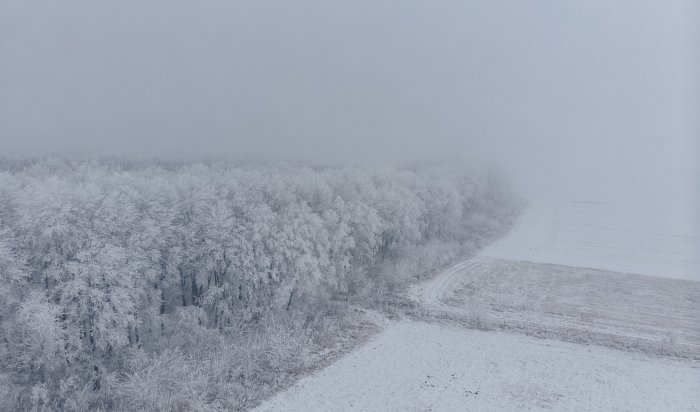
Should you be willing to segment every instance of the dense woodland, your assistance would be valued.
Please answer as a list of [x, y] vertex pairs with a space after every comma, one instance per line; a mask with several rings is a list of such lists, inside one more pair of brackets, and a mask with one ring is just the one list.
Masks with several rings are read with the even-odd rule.
[[348, 306], [376, 303], [428, 272], [474, 251], [505, 231], [520, 205], [498, 176], [458, 164], [407, 166], [326, 166], [290, 164], [235, 164], [228, 162], [154, 162], [117, 160], [75, 161], [51, 158], [32, 160], [3, 160], [0, 168], [0, 410], [74, 410], [101, 409], [144, 410], [212, 410], [245, 408], [311, 366], [348, 326]]

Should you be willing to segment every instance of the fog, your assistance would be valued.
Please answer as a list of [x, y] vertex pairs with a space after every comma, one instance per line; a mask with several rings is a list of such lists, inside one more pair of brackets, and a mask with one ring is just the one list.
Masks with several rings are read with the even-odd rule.
[[697, 410], [700, 400], [700, 49], [700, 0], [0, 0], [0, 410], [305, 411], [338, 410], [518, 410]]
[[492, 163], [506, 170], [521, 189], [530, 193], [565, 193], [571, 197], [592, 193], [661, 193], [674, 200], [684, 199], [697, 188], [700, 126], [700, 7], [694, 1], [474, 1], [210, 2], [152, 1], [91, 2], [87, 1], [42, 2], [5, 0], [0, 7], [0, 151], [9, 156], [55, 154], [78, 157], [112, 154], [167, 157], [200, 156], [347, 161], [403, 160], [464, 157]]

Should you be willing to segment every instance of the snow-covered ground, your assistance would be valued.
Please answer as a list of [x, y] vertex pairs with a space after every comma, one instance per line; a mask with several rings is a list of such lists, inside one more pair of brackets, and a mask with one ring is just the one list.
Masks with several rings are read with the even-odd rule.
[[393, 325], [363, 347], [317, 374], [302, 380], [291, 389], [278, 395], [260, 407], [256, 411], [440, 411], [537, 410], [542, 409], [596, 411], [696, 411], [700, 409], [700, 371], [698, 365], [665, 358], [657, 358], [596, 346], [590, 346], [505, 333], [486, 332], [454, 326], [437, 325], [423, 322], [404, 321]]
[[[510, 234], [481, 252], [477, 257], [457, 264], [410, 291], [430, 319], [450, 318], [461, 323], [405, 321], [391, 324], [374, 340], [314, 376], [309, 377], [260, 406], [259, 411], [297, 410], [312, 411], [363, 410], [372, 411], [535, 410], [544, 409], [563, 410], [700, 411], [700, 282], [682, 279], [700, 279], [700, 237], [695, 229], [700, 226], [690, 215], [665, 216], [652, 206], [634, 208], [606, 202], [570, 201], [533, 204]], [[469, 326], [484, 327], [489, 331], [475, 330]]]
[[454, 265], [436, 277], [412, 288], [412, 295], [425, 308], [423, 313], [432, 317], [454, 319], [471, 326], [526, 334], [575, 342], [590, 343], [638, 351], [700, 359], [700, 282], [677, 279], [669, 279], [558, 265], [506, 260], [481, 256]]
[[700, 280], [700, 208], [694, 213], [681, 205], [668, 205], [662, 202], [647, 201], [634, 203], [627, 201], [553, 200], [533, 202], [520, 219], [509, 235], [487, 247], [480, 255], [505, 259], [557, 264], [663, 277]]

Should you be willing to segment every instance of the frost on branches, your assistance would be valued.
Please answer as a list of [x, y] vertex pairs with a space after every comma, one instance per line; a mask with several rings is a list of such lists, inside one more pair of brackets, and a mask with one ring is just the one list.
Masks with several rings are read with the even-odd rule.
[[396, 290], [423, 273], [478, 248], [501, 233], [510, 224], [519, 203], [496, 176], [455, 164], [406, 168], [379, 167], [276, 165], [236, 165], [229, 163], [179, 163], [114, 161], [72, 162], [51, 158], [40, 160], [7, 160], [0, 163], [0, 409], [221, 409], [245, 408], [305, 367], [299, 355], [326, 342], [317, 330], [334, 330], [327, 319], [337, 316], [339, 302], [389, 289]]

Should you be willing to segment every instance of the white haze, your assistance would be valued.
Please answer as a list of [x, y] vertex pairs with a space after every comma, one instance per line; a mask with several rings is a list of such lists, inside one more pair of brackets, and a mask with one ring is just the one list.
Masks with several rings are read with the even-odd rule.
[[0, 410], [250, 410], [401, 410], [412, 409], [695, 410], [700, 403], [700, 89], [700, 0], [111, 0], [0, 0]]
[[243, 2], [131, 1], [109, 2], [71, 1], [54, 2], [5, 0], [0, 6], [0, 152], [5, 155], [52, 154], [75, 157], [115, 154], [168, 157], [199, 156], [347, 161], [404, 160], [450, 157], [478, 158], [505, 168], [523, 191], [579, 197], [625, 194], [638, 199], [664, 198], [687, 205], [698, 185], [700, 122], [700, 8], [695, 1], [438, 1]]

